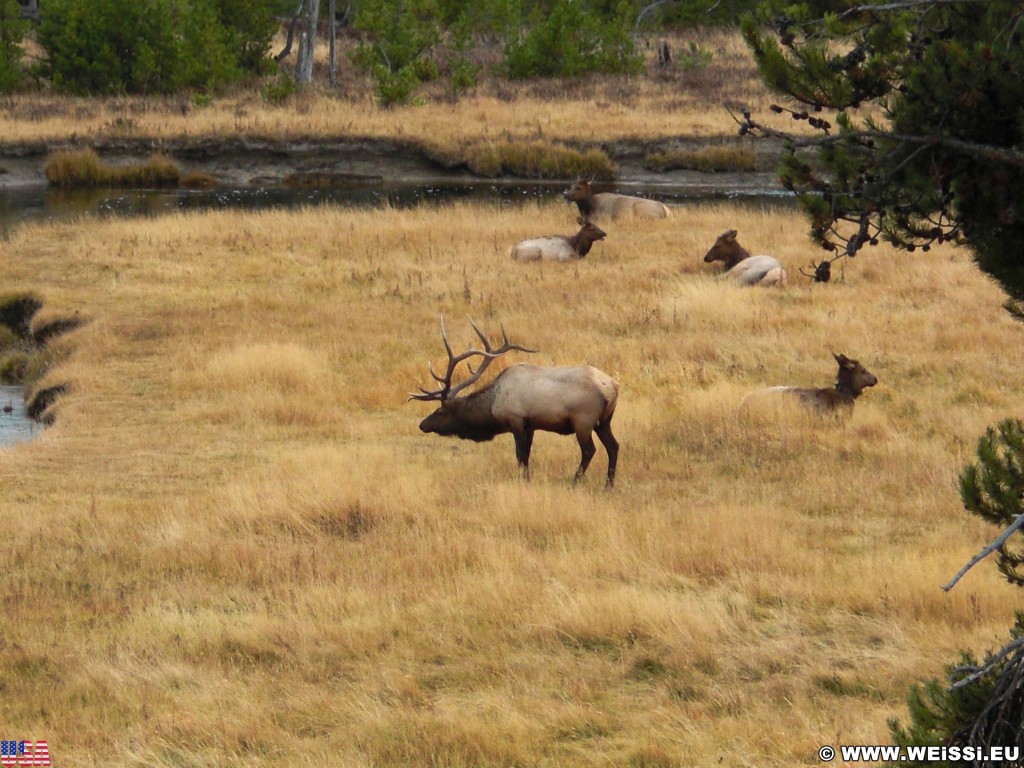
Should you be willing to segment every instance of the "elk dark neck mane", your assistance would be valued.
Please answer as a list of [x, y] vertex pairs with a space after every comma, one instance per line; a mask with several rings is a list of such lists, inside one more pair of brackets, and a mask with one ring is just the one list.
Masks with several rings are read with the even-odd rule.
[[430, 416], [423, 422], [431, 421], [430, 430], [444, 436], [453, 436], [478, 442], [489, 441], [498, 435], [508, 432], [508, 428], [496, 419], [493, 414], [494, 401], [498, 391], [496, 387], [501, 378], [500, 374], [493, 382], [484, 388], [469, 395], [453, 399], [440, 410]]
[[579, 233], [568, 238], [568, 242], [575, 252], [582, 258], [586, 256], [590, 251], [596, 239], [593, 235], [593, 233], [589, 233], [582, 229]]
[[589, 194], [585, 197], [577, 198], [575, 201], [578, 207], [579, 214], [585, 219], [588, 219], [594, 215], [592, 195]]
[[854, 383], [853, 372], [848, 369], [841, 366], [838, 373], [836, 383], [834, 388], [836, 393], [844, 398], [855, 399], [862, 394], [863, 387], [857, 388]]
[[733, 242], [733, 248], [729, 251], [727, 259], [724, 262], [725, 269], [728, 270], [734, 267], [742, 261], [750, 257], [750, 253], [737, 242]]

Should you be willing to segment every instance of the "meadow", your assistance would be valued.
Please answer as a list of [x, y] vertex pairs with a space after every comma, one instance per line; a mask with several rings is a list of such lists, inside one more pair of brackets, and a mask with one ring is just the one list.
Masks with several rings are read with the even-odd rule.
[[[722, 106], [727, 103], [734, 111], [746, 104], [770, 123], [768, 105], [774, 99], [759, 81], [751, 55], [737, 32], [711, 29], [670, 36], [678, 60], [675, 66], [642, 76], [592, 76], [571, 80], [538, 80], [513, 82], [490, 73], [501, 62], [498, 49], [481, 47], [473, 52], [474, 62], [481, 67], [478, 85], [453, 98], [443, 79], [427, 84], [416, 95], [425, 104], [378, 108], [372, 79], [349, 63], [347, 56], [356, 46], [355, 40], [340, 39], [337, 86], [327, 86], [326, 45], [319, 46], [314, 86], [281, 100], [265, 98], [265, 89], [248, 87], [209, 100], [190, 96], [75, 98], [43, 90], [0, 100], [0, 134], [5, 142], [87, 143], [99, 139], [198, 140], [228, 136], [277, 141], [325, 140], [334, 137], [369, 137], [421, 143], [443, 157], [463, 155], [474, 146], [511, 140], [593, 143], [623, 139], [639, 140], [736, 135], [737, 128]], [[685, 56], [691, 45], [712, 55], [706, 65], [688, 67]], [[656, 58], [653, 48], [644, 52], [649, 60]], [[794, 128], [792, 120], [784, 120], [781, 127]]]
[[[682, 204], [666, 222], [608, 224], [609, 237], [578, 264], [513, 264], [504, 251], [522, 237], [575, 231], [574, 211], [560, 201], [501, 208], [482, 204], [394, 209], [200, 213], [149, 219], [23, 225], [0, 245], [7, 290], [34, 291], [45, 302], [37, 322], [78, 315], [85, 323], [59, 339], [46, 383], [67, 383], [53, 426], [33, 441], [0, 453], [4, 673], [0, 713], [6, 738], [47, 739], [56, 765], [554, 766], [815, 766], [819, 745], [888, 743], [886, 718], [903, 717], [909, 686], [940, 674], [962, 648], [978, 653], [1002, 643], [1018, 600], [989, 562], [974, 569], [950, 594], [939, 589], [994, 533], [960, 507], [955, 481], [985, 427], [1024, 407], [1020, 328], [1001, 308], [1002, 293], [972, 265], [969, 252], [947, 246], [911, 255], [878, 246], [848, 261], [829, 284], [813, 284], [797, 272], [818, 257], [796, 212], [730, 203]], [[572, 438], [537, 434], [528, 484], [518, 479], [510, 436], [481, 445], [420, 434], [416, 425], [431, 407], [406, 400], [443, 359], [439, 317], [457, 349], [474, 342], [469, 317], [495, 338], [502, 323], [512, 340], [540, 351], [495, 363], [594, 364], [621, 382], [615, 432], [622, 446], [616, 488], [604, 491], [601, 447], [583, 484], [569, 486], [579, 453]], [[832, 351], [857, 358], [879, 378], [845, 422], [739, 408], [746, 394], [775, 384], [829, 385], [836, 375]], [[750, 252], [775, 254], [791, 269], [783, 290], [739, 290], [700, 261], [717, 234], [734, 227]]]

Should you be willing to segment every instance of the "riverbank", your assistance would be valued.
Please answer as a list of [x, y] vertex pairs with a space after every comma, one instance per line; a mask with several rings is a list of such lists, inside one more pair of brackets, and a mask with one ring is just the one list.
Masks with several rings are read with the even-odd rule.
[[[769, 109], [774, 98], [759, 80], [751, 54], [736, 30], [697, 30], [671, 39], [673, 50], [704, 52], [699, 65], [683, 58], [667, 68], [651, 61], [645, 74], [510, 81], [484, 66], [476, 85], [454, 98], [440, 82], [428, 84], [416, 95], [420, 103], [380, 108], [371, 78], [354, 67], [343, 67], [335, 86], [322, 79], [282, 99], [270, 99], [259, 83], [211, 98], [186, 94], [162, 97], [131, 96], [78, 98], [46, 92], [17, 94], [0, 103], [0, 191], [45, 183], [46, 156], [58, 150], [91, 149], [111, 163], [135, 163], [159, 151], [181, 164], [183, 172], [203, 172], [229, 187], [263, 187], [309, 182], [479, 180], [470, 158], [480, 150], [507, 143], [603, 153], [615, 167], [614, 173], [597, 175], [620, 184], [703, 184], [720, 188], [772, 184], [779, 144], [739, 137], [734, 116], [748, 110], [770, 124], [776, 118]], [[756, 180], [744, 174], [652, 170], [645, 162], [651, 155], [732, 147], [754, 157]], [[345, 61], [353, 41], [342, 40], [339, 59]], [[537, 175], [517, 174], [520, 179], [537, 179]], [[792, 120], [777, 126], [793, 130]]]
[[[395, 182], [475, 181], [493, 177], [473, 173], [464, 161], [443, 156], [419, 141], [364, 136], [326, 139], [313, 137], [288, 141], [243, 137], [191, 139], [126, 138], [0, 143], [0, 191], [47, 185], [45, 167], [52, 152], [90, 148], [108, 163], [125, 164], [140, 162], [157, 153], [169, 156], [186, 172], [203, 172], [221, 185], [236, 188]], [[674, 186], [691, 185], [725, 189], [764, 189], [778, 186], [774, 170], [780, 150], [779, 142], [728, 137], [674, 137], [653, 140], [623, 139], [600, 142], [581, 142], [565, 145], [582, 152], [597, 149], [605, 153], [618, 169], [613, 183]], [[653, 154], [683, 151], [697, 152], [711, 148], [733, 148], [754, 154], [755, 171], [710, 173], [691, 170], [655, 171], [645, 166], [645, 159]]]

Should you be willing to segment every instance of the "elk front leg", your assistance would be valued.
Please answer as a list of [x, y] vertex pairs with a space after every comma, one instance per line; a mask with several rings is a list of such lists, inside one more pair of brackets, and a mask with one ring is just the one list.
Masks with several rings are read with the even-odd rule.
[[528, 466], [534, 432], [530, 429], [525, 429], [520, 432], [514, 432], [517, 462], [522, 476], [525, 480], [529, 481], [529, 470]]

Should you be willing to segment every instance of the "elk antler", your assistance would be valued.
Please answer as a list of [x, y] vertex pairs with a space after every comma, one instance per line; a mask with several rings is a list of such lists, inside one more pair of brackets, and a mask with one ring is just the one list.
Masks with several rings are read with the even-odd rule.
[[[431, 376], [443, 386], [436, 390], [429, 390], [419, 387], [420, 393], [410, 394], [409, 399], [425, 401], [439, 400], [443, 402], [454, 397], [461, 391], [477, 381], [489, 365], [492, 360], [509, 351], [515, 350], [531, 353], [537, 352], [510, 342], [502, 324], [502, 344], [498, 349], [494, 349], [485, 335], [481, 332], [471, 318], [469, 322], [484, 346], [484, 350], [470, 349], [460, 355], [455, 355], [447, 337], [443, 316], [441, 322], [442, 339], [448, 356], [448, 362], [445, 374], [441, 376], [434, 371], [432, 363], [428, 362], [428, 366]], [[451, 380], [458, 363], [476, 356], [484, 358], [475, 370], [469, 365], [470, 378], [452, 388]]]

